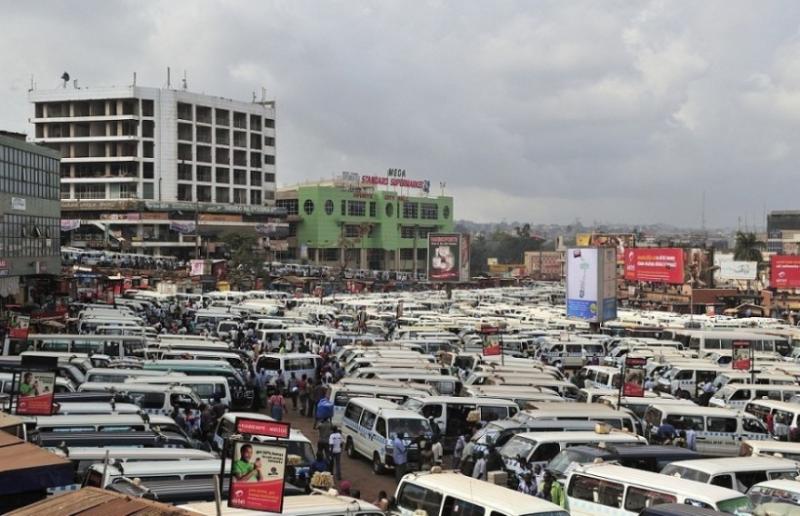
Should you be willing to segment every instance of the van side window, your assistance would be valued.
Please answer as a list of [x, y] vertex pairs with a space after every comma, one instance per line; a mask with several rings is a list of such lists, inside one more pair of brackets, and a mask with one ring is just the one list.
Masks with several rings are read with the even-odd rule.
[[749, 433], [753, 433], [764, 434], [768, 433], [766, 428], [761, 422], [756, 419], [750, 418], [743, 418], [742, 426], [744, 431]]
[[735, 433], [737, 428], [737, 420], [733, 418], [707, 417], [707, 431], [714, 432], [718, 432]]
[[750, 389], [737, 389], [730, 398], [730, 400], [747, 400], [751, 399], [750, 393]]
[[733, 489], [733, 483], [730, 474], [722, 474], [713, 477], [710, 482], [710, 484], [726, 488]]
[[558, 443], [541, 443], [536, 449], [529, 461], [550, 461], [554, 457], [560, 452], [560, 447]]
[[234, 422], [223, 418], [219, 428], [219, 436], [224, 439], [225, 439], [233, 433], [234, 429]]
[[142, 397], [140, 406], [144, 409], [161, 409], [164, 407], [165, 393], [150, 393], [148, 392]]
[[625, 510], [637, 513], [641, 512], [644, 508], [652, 507], [656, 505], [670, 503], [676, 503], [677, 499], [675, 496], [660, 492], [631, 486], [628, 490], [627, 496], [625, 500]]
[[742, 486], [747, 490], [754, 485], [761, 482], [767, 481], [768, 479], [767, 473], [764, 471], [750, 471], [746, 472], [740, 472], [735, 474], [737, 481]]
[[439, 515], [442, 501], [442, 495], [436, 492], [411, 483], [403, 483], [401, 490], [397, 498], [397, 506], [409, 512], [424, 511], [430, 515]]
[[669, 415], [664, 421], [672, 425], [677, 429], [682, 430], [686, 430], [690, 429], [698, 431], [704, 431], [704, 425], [703, 416], [673, 415]]
[[619, 508], [621, 505], [624, 486], [616, 483], [579, 475], [574, 475], [573, 480], [569, 486], [568, 496], [593, 503], [604, 505], [610, 507]]
[[453, 497], [447, 496], [444, 503], [442, 514], [465, 516], [483, 516], [485, 512], [483, 507]]
[[386, 422], [384, 418], [378, 418], [376, 429], [377, 434], [384, 438], [388, 437], [387, 436], [386, 427]]
[[494, 421], [500, 419], [505, 419], [511, 415], [506, 407], [490, 406], [480, 406], [481, 419], [482, 421], [489, 422]]
[[367, 410], [364, 410], [361, 420], [360, 425], [368, 429], [372, 429], [374, 423], [377, 415]]
[[442, 413], [442, 406], [439, 404], [433, 404], [431, 405], [427, 405], [422, 408], [422, 415], [427, 418], [433, 417], [437, 418], [441, 417]]
[[363, 409], [352, 403], [349, 403], [345, 410], [344, 418], [345, 418], [357, 423], [360, 419], [361, 414]]

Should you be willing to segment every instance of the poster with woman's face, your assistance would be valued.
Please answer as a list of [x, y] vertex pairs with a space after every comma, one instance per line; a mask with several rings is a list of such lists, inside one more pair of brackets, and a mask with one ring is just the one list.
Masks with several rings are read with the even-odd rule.
[[50, 415], [52, 412], [52, 408], [54, 396], [55, 376], [55, 372], [30, 371], [26, 371], [22, 373], [18, 391], [17, 414], [24, 415]]

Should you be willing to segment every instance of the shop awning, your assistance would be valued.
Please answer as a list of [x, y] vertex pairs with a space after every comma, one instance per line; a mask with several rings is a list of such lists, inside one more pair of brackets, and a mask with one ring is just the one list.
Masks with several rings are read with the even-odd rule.
[[2, 436], [6, 445], [0, 447], [0, 496], [11, 495], [72, 484], [74, 480], [74, 469], [70, 461], [39, 447], [7, 434], [12, 440]]

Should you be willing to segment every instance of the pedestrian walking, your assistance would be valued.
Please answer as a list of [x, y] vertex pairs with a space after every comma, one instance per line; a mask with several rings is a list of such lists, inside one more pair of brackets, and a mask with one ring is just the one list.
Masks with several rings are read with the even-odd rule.
[[488, 452], [483, 452], [478, 458], [475, 462], [472, 472], [472, 477], [481, 480], [487, 480], [487, 462]]
[[341, 471], [341, 459], [343, 439], [338, 427], [334, 426], [329, 438], [329, 443], [330, 455], [332, 459], [331, 464], [335, 478], [338, 480], [342, 480]]
[[397, 482], [399, 482], [405, 474], [407, 466], [407, 449], [404, 440], [405, 434], [401, 432], [394, 436], [392, 441], [393, 451], [393, 459], [395, 470], [395, 477]]
[[282, 394], [278, 391], [272, 395], [269, 399], [268, 404], [268, 408], [270, 415], [274, 420], [278, 421], [282, 421], [284, 413], [286, 409], [286, 405], [285, 400]]

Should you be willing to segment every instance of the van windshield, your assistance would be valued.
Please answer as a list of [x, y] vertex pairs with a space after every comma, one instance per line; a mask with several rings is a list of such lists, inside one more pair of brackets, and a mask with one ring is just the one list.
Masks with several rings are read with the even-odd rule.
[[515, 460], [520, 456], [527, 458], [535, 449], [537, 442], [522, 438], [512, 438], [509, 442], [504, 445], [500, 450], [501, 455], [506, 458]]
[[753, 514], [753, 506], [749, 498], [745, 496], [738, 497], [721, 501], [716, 504], [719, 511], [738, 516], [743, 516]]
[[416, 438], [424, 435], [430, 433], [430, 427], [428, 421], [424, 419], [389, 419], [389, 434], [397, 434], [404, 433], [407, 438]]

